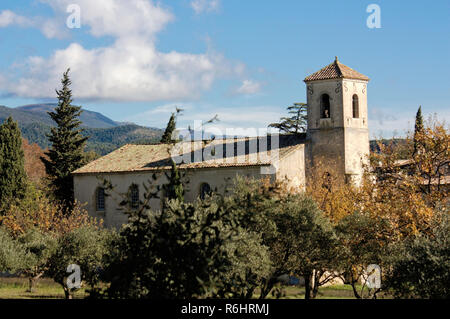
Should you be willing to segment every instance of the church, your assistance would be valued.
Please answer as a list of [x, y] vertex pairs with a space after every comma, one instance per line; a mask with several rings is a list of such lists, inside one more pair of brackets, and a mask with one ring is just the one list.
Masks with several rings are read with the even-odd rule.
[[[286, 181], [292, 189], [302, 190], [313, 177], [314, 168], [323, 164], [330, 173], [348, 182], [358, 182], [362, 174], [363, 166], [369, 153], [369, 142], [367, 96], [368, 77], [339, 62], [337, 56], [332, 63], [305, 78], [307, 101], [307, 133], [282, 135], [274, 134], [269, 136], [220, 138], [204, 140], [200, 139], [184, 140], [174, 144], [136, 145], [126, 145], [88, 164], [73, 172], [74, 182], [74, 196], [78, 202], [86, 204], [85, 208], [92, 217], [103, 218], [105, 227], [118, 227], [127, 222], [127, 216], [120, 204], [124, 195], [128, 194], [132, 208], [138, 209], [140, 200], [144, 199], [144, 184], [160, 185], [168, 183], [165, 172], [170, 171], [173, 160], [188, 182], [185, 188], [185, 199], [190, 202], [212, 191], [223, 193], [230, 186], [237, 175], [255, 178], [268, 177], [272, 180]], [[107, 196], [103, 187], [104, 179], [112, 184], [114, 191]], [[151, 199], [150, 206], [157, 211], [161, 206], [160, 199]]]

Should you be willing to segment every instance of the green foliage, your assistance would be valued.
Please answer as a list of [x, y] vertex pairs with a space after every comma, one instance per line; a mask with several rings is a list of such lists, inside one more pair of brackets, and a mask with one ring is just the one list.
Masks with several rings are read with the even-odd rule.
[[304, 103], [295, 103], [287, 108], [288, 112], [291, 116], [289, 117], [284, 117], [280, 118], [280, 123], [273, 123], [268, 126], [273, 127], [279, 129], [281, 132], [298, 134], [299, 133], [306, 132], [307, 122], [307, 105]]
[[32, 292], [35, 284], [39, 278], [43, 275], [47, 265], [48, 259], [52, 252], [55, 246], [55, 239], [51, 236], [32, 229], [16, 238], [9, 233], [6, 229], [0, 229], [0, 271], [8, 271], [14, 273], [20, 273], [29, 279], [29, 291]]
[[47, 265], [46, 275], [62, 286], [66, 294], [66, 298], [70, 298], [73, 291], [67, 286], [66, 279], [68, 275], [67, 268], [70, 264], [75, 264], [81, 267], [81, 277], [82, 281], [88, 284], [94, 290], [100, 279], [101, 271], [104, 264], [104, 258], [108, 251], [109, 244], [114, 237], [114, 233], [105, 230], [101, 230], [91, 227], [81, 227], [63, 235], [58, 238], [57, 244], [55, 249], [49, 258]]
[[415, 127], [413, 140], [414, 146], [414, 150], [413, 154], [417, 154], [416, 153], [418, 150], [419, 144], [417, 139], [419, 134], [423, 133], [424, 127], [424, 123], [421, 108], [421, 106], [419, 106], [419, 108], [416, 114], [415, 123]]
[[[335, 228], [339, 244], [338, 248], [339, 254], [338, 259], [338, 268], [341, 273], [341, 276], [344, 282], [351, 285], [356, 298], [362, 298], [364, 290], [358, 291], [357, 288], [360, 278], [367, 277], [366, 270], [370, 264], [384, 265], [385, 260], [389, 243], [389, 239], [386, 234], [389, 234], [389, 223], [385, 220], [381, 218], [374, 218], [360, 212], [356, 212], [341, 219]], [[372, 297], [376, 296], [377, 290], [369, 293]], [[362, 289], [367, 288], [362, 285]]]
[[252, 298], [256, 289], [265, 279], [270, 277], [273, 271], [269, 247], [263, 245], [261, 235], [247, 230], [241, 227], [236, 229], [236, 234], [225, 246], [231, 265], [229, 271], [225, 273], [224, 280], [224, 291], [228, 293], [231, 298], [247, 299]]
[[420, 234], [397, 245], [392, 249], [389, 261], [389, 266], [386, 281], [385, 288], [392, 290], [396, 298], [439, 298], [446, 299], [450, 298], [450, 241], [449, 237], [450, 229], [450, 217], [447, 211], [442, 213], [436, 213], [431, 228], [432, 232], [429, 234]]
[[57, 90], [58, 100], [58, 105], [53, 112], [49, 112], [49, 114], [57, 126], [51, 128], [51, 132], [48, 137], [52, 145], [51, 149], [46, 153], [48, 159], [42, 158], [47, 172], [51, 179], [51, 183], [54, 188], [54, 194], [55, 198], [68, 208], [71, 208], [74, 200], [73, 195], [73, 178], [71, 173], [82, 166], [84, 162], [84, 155], [83, 151], [87, 138], [81, 135], [82, 129], [78, 129], [81, 123], [78, 119], [81, 113], [81, 107], [71, 105], [72, 101], [72, 94], [69, 88], [71, 82], [68, 75], [69, 69], [63, 74], [62, 82], [62, 89]]
[[161, 143], [170, 143], [174, 141], [173, 138], [173, 134], [176, 129], [176, 120], [175, 113], [172, 113], [166, 128], [164, 133], [161, 139]]
[[214, 286], [221, 287], [224, 275], [231, 266], [231, 262], [224, 245], [233, 234], [232, 228], [223, 226], [229, 224], [229, 214], [223, 208], [208, 202], [183, 203], [176, 200], [170, 200], [161, 212], [153, 212], [144, 208], [137, 212], [130, 213], [129, 223], [122, 228], [119, 238], [113, 243], [109, 266], [106, 273], [107, 282], [111, 283], [106, 295], [117, 298], [163, 298], [167, 299], [182, 298], [194, 298], [216, 293], [218, 291], [224, 292], [219, 288], [210, 290]]
[[16, 241], [14, 239], [5, 228], [1, 227], [0, 230], [0, 272], [9, 272], [13, 273], [21, 269], [24, 256], [25, 256], [25, 252], [22, 246]]
[[176, 107], [176, 112], [172, 113], [170, 118], [160, 142], [163, 143], [172, 143], [177, 141], [177, 139], [174, 135], [176, 130], [176, 124], [177, 116], [184, 110], [177, 108]]
[[29, 291], [32, 292], [37, 281], [45, 272], [49, 258], [55, 248], [56, 242], [55, 238], [49, 234], [45, 234], [35, 229], [32, 229], [18, 237], [17, 241], [21, 247], [20, 247], [25, 253], [24, 257], [21, 261], [19, 271], [29, 279]]
[[170, 173], [165, 173], [168, 180], [167, 184], [163, 185], [163, 189], [164, 195], [165, 200], [177, 199], [181, 202], [184, 201], [184, 190], [182, 178], [181, 174], [178, 169], [176, 164], [172, 159], [172, 165]]
[[[260, 245], [269, 249], [270, 262], [266, 265], [270, 266], [270, 272], [264, 276], [258, 278], [258, 284], [261, 289], [261, 298], [265, 298], [273, 288], [278, 277], [285, 274], [289, 274], [304, 277], [307, 282], [306, 298], [314, 297], [319, 286], [325, 283], [328, 278], [324, 281], [319, 280], [326, 270], [332, 269], [337, 255], [336, 240], [332, 226], [311, 198], [304, 194], [291, 194], [280, 185], [263, 184], [256, 180], [238, 178], [231, 193], [227, 195], [226, 202], [235, 215], [239, 216], [240, 226], [246, 230], [258, 234], [261, 239]], [[249, 265], [254, 270], [259, 268], [258, 264]], [[316, 276], [315, 285], [312, 285], [312, 275]]]
[[24, 166], [24, 153], [22, 147], [22, 140], [20, 131], [16, 122], [10, 117], [0, 126], [0, 205], [4, 205], [12, 201], [20, 200], [24, 197], [26, 192], [27, 178]]
[[319, 286], [325, 284], [329, 277], [324, 281], [320, 281], [322, 275], [328, 271], [332, 271], [337, 255], [337, 244], [335, 235], [330, 222], [318, 208], [313, 199], [304, 194], [293, 194], [285, 197], [274, 209], [272, 215], [277, 227], [277, 239], [273, 246], [273, 250], [277, 257], [278, 263], [284, 266], [287, 273], [290, 273], [305, 279], [305, 299], [315, 298]]

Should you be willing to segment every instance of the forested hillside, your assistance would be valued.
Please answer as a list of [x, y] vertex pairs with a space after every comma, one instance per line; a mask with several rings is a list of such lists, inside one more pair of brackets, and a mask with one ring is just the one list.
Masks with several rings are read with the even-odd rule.
[[[90, 137], [87, 142], [86, 151], [94, 151], [100, 155], [104, 155], [127, 143], [158, 143], [162, 135], [163, 131], [159, 129], [143, 127], [135, 124], [121, 124], [114, 121], [99, 113], [90, 111], [84, 110], [80, 118], [86, 131], [82, 134]], [[27, 139], [30, 144], [36, 143], [44, 149], [50, 146], [47, 136], [53, 124], [53, 122], [47, 113], [55, 104], [44, 104], [40, 105], [32, 105], [15, 108], [0, 106], [0, 124], [9, 116], [12, 116], [15, 121], [18, 121], [23, 137]]]

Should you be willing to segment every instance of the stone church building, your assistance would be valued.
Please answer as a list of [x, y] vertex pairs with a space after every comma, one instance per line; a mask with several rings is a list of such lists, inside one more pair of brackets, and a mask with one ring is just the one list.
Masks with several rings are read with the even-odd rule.
[[[233, 179], [238, 175], [256, 178], [269, 177], [273, 180], [284, 180], [293, 188], [301, 191], [312, 177], [312, 173], [317, 165], [324, 165], [330, 173], [348, 181], [352, 180], [357, 182], [362, 173], [362, 165], [369, 152], [369, 143], [367, 97], [367, 86], [369, 78], [339, 62], [336, 56], [335, 61], [305, 78], [307, 97], [307, 132], [299, 135], [274, 135], [257, 137], [217, 139], [184, 141], [173, 144], [139, 145], [126, 145], [96, 160], [73, 172], [75, 198], [82, 203], [86, 203], [86, 208], [91, 216], [102, 218], [106, 227], [118, 227], [127, 221], [127, 216], [119, 204], [123, 199], [124, 194], [128, 194], [132, 206], [137, 209], [144, 196], [144, 184], [162, 185], [168, 182], [165, 172], [170, 171], [172, 160], [176, 162], [178, 167], [185, 175], [185, 179], [189, 181], [185, 188], [185, 199], [190, 202], [212, 191], [223, 192], [233, 183]], [[114, 191], [105, 196], [105, 191], [102, 187], [104, 180], [108, 180], [114, 187]], [[155, 210], [160, 208], [160, 200], [154, 198], [150, 203]]]

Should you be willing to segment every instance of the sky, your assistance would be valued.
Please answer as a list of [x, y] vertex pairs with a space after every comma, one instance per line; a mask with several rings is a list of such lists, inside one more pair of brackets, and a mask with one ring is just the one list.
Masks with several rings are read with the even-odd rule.
[[[164, 128], [171, 113], [177, 106], [185, 110], [179, 120], [179, 127], [193, 126], [194, 121], [207, 120], [217, 114], [220, 120], [216, 125], [220, 128], [262, 128], [286, 115], [286, 107], [295, 102], [306, 102], [305, 77], [330, 63], [338, 56], [340, 62], [370, 77], [368, 88], [370, 138], [400, 136], [413, 127], [415, 113], [420, 104], [425, 117], [436, 113], [438, 118], [450, 123], [450, 0], [423, 1], [303, 0], [178, 0], [174, 1], [126, 0], [1, 0], [0, 5], [0, 104], [11, 107], [44, 102], [56, 102], [55, 89], [60, 87], [61, 74], [69, 67], [75, 104], [90, 110], [100, 112], [116, 121], [131, 122], [147, 126]], [[369, 28], [367, 21], [374, 12], [366, 9], [373, 4], [379, 5], [379, 28]]]

